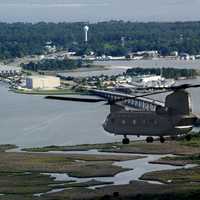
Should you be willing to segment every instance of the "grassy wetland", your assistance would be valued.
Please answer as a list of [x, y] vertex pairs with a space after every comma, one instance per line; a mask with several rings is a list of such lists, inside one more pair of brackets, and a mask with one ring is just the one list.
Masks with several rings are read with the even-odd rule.
[[[0, 146], [0, 200], [21, 199], [57, 200], [72, 199], [140, 199], [199, 199], [200, 195], [200, 149], [199, 147], [200, 141], [199, 137], [194, 137], [189, 143], [183, 140], [177, 141], [169, 141], [164, 144], [157, 142], [151, 144], [147, 144], [143, 141], [132, 142], [128, 145], [123, 145], [119, 143], [101, 144], [90, 145], [90, 144], [71, 146], [51, 146], [40, 148], [23, 149], [23, 152], [7, 152], [5, 151], [16, 147], [13, 145], [4, 145]], [[182, 166], [181, 169], [156, 171], [146, 173], [141, 176], [139, 181], [132, 181], [128, 184], [122, 185], [113, 185], [113, 183], [108, 181], [101, 181], [95, 180], [95, 177], [112, 177], [122, 172], [128, 171], [131, 169], [121, 167], [113, 164], [116, 162], [134, 160], [138, 160], [144, 158], [146, 154], [158, 154], [167, 155], [158, 160], [152, 161], [152, 163], [165, 165]], [[92, 178], [84, 182], [78, 182], [71, 180], [58, 180], [50, 174], [59, 174], [66, 173], [70, 176], [80, 178]], [[80, 153], [85, 151], [96, 149], [101, 152], [105, 152], [116, 153], [113, 155]], [[188, 164], [195, 165], [191, 168], [183, 168]], [[163, 184], [157, 184], [149, 181], [156, 181]], [[143, 156], [133, 155], [135, 154], [144, 154]], [[168, 156], [168, 154], [172, 154], [177, 156]], [[71, 151], [80, 151], [76, 153]], [[119, 154], [121, 153], [130, 153], [128, 154]]]
[[49, 175], [51, 173], [66, 173], [74, 177], [81, 177], [81, 178], [101, 176], [105, 177], [108, 176], [114, 176], [114, 175], [130, 169], [124, 169], [121, 167], [113, 165], [113, 162], [120, 161], [130, 160], [135, 159], [139, 159], [141, 156], [118, 156], [84, 155], [73, 154], [67, 155], [58, 154], [30, 153], [21, 153], [5, 152], [5, 150], [9, 150], [11, 146], [7, 145], [8, 146], [3, 145], [1, 148], [0, 157], [1, 161], [0, 166], [0, 199], [19, 199], [17, 198], [32, 199], [39, 198], [40, 194], [42, 195], [51, 191], [56, 191], [63, 188], [65, 189], [70, 188], [83, 188], [93, 186], [111, 184], [111, 182], [100, 182], [95, 180], [82, 183], [75, 183], [72, 181], [58, 181], [54, 178]]
[[193, 139], [191, 142], [181, 141], [167, 141], [164, 145], [159, 142], [155, 142], [151, 144], [148, 144], [144, 141], [134, 141], [127, 145], [124, 145], [119, 142], [119, 143], [96, 144], [87, 144], [72, 146], [50, 146], [35, 148], [29, 148], [23, 149], [24, 151], [31, 152], [40, 152], [61, 151], [86, 151], [94, 149], [104, 152], [126, 153], [141, 154], [166, 154], [185, 155], [199, 153], [200, 151], [198, 144], [200, 144], [200, 140], [197, 136], [198, 140], [198, 141], [195, 142], [195, 145], [189, 145], [192, 143], [197, 139]]

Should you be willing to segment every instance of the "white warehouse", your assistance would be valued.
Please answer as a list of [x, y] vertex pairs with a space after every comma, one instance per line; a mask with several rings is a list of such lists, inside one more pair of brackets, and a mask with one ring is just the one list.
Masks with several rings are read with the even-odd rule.
[[53, 89], [61, 86], [60, 78], [51, 76], [31, 76], [26, 78], [26, 88], [31, 89]]

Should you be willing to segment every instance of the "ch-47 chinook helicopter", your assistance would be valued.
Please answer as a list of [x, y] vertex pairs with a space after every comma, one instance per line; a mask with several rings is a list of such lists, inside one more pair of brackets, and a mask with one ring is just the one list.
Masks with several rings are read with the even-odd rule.
[[[160, 90], [149, 93], [136, 96], [99, 90], [91, 90], [90, 93], [97, 96], [99, 96], [102, 98], [83, 98], [71, 97], [49, 96], [45, 97], [48, 99], [71, 101], [94, 103], [95, 102], [107, 101], [110, 106], [110, 112], [105, 121], [103, 125], [104, 130], [112, 134], [119, 135], [123, 135], [124, 137], [122, 141], [123, 144], [129, 144], [129, 140], [127, 136], [131, 135], [140, 136], [146, 136], [146, 140], [149, 144], [153, 142], [153, 136], [159, 137], [161, 143], [165, 143], [165, 137], [167, 136], [176, 137], [180, 135], [184, 135], [188, 141], [191, 139], [191, 135], [187, 134], [192, 130], [194, 126], [200, 125], [200, 119], [196, 115], [192, 113], [191, 100], [190, 95], [185, 89], [192, 88], [196, 88], [200, 87], [200, 85], [196, 85], [184, 84], [185, 85], [174, 86], [167, 88], [145, 88], [151, 90]], [[164, 103], [158, 102], [152, 99], [146, 98], [147, 96], [169, 92], [172, 91], [167, 96]], [[142, 105], [144, 106], [137, 106]]]

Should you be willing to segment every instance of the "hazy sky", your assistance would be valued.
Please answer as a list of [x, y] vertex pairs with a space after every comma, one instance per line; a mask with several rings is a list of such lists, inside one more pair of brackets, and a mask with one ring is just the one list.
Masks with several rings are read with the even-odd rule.
[[21, 21], [27, 22], [48, 21], [58, 22], [63, 21], [88, 21], [92, 22], [109, 20], [114, 19], [112, 20], [120, 19], [124, 20], [137, 21], [181, 21], [200, 20], [200, 0], [0, 0], [0, 21], [8, 22]]

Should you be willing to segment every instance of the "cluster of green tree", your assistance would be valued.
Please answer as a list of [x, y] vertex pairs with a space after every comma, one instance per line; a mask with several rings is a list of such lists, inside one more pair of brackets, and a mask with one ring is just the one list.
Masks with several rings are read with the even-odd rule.
[[198, 71], [194, 69], [187, 69], [169, 68], [161, 68], [163, 69], [157, 68], [131, 68], [133, 69], [128, 69], [126, 73], [128, 75], [134, 76], [139, 75], [144, 75], [148, 74], [153, 75], [161, 75], [166, 78], [172, 78], [176, 79], [180, 77], [183, 77], [192, 78], [199, 75]]
[[[106, 54], [107, 55], [117, 56], [125, 55], [129, 52], [148, 50], [159, 50], [161, 54], [166, 55], [173, 51], [185, 52], [192, 54], [198, 54], [200, 51], [200, 22], [186, 22], [164, 23], [142, 23], [134, 22], [112, 21], [107, 22], [102, 22], [90, 24], [89, 39], [87, 46], [84, 42], [84, 34], [83, 29], [84, 23], [45, 23], [43, 22], [34, 24], [28, 23], [14, 23], [10, 24], [6, 23], [0, 23], [0, 58], [2, 59], [6, 58], [21, 57], [25, 55], [44, 53], [44, 47], [47, 41], [50, 41], [60, 49], [67, 49], [78, 52], [79, 56], [90, 51], [94, 51], [98, 55]], [[124, 42], [120, 39], [124, 37]]]
[[27, 64], [21, 64], [21, 67], [26, 70], [35, 71], [52, 71], [69, 70], [79, 68], [83, 66], [85, 66], [81, 60], [73, 60], [69, 59], [59, 60], [51, 59], [53, 60], [48, 59], [44, 59], [44, 60], [36, 62], [31, 62]]

